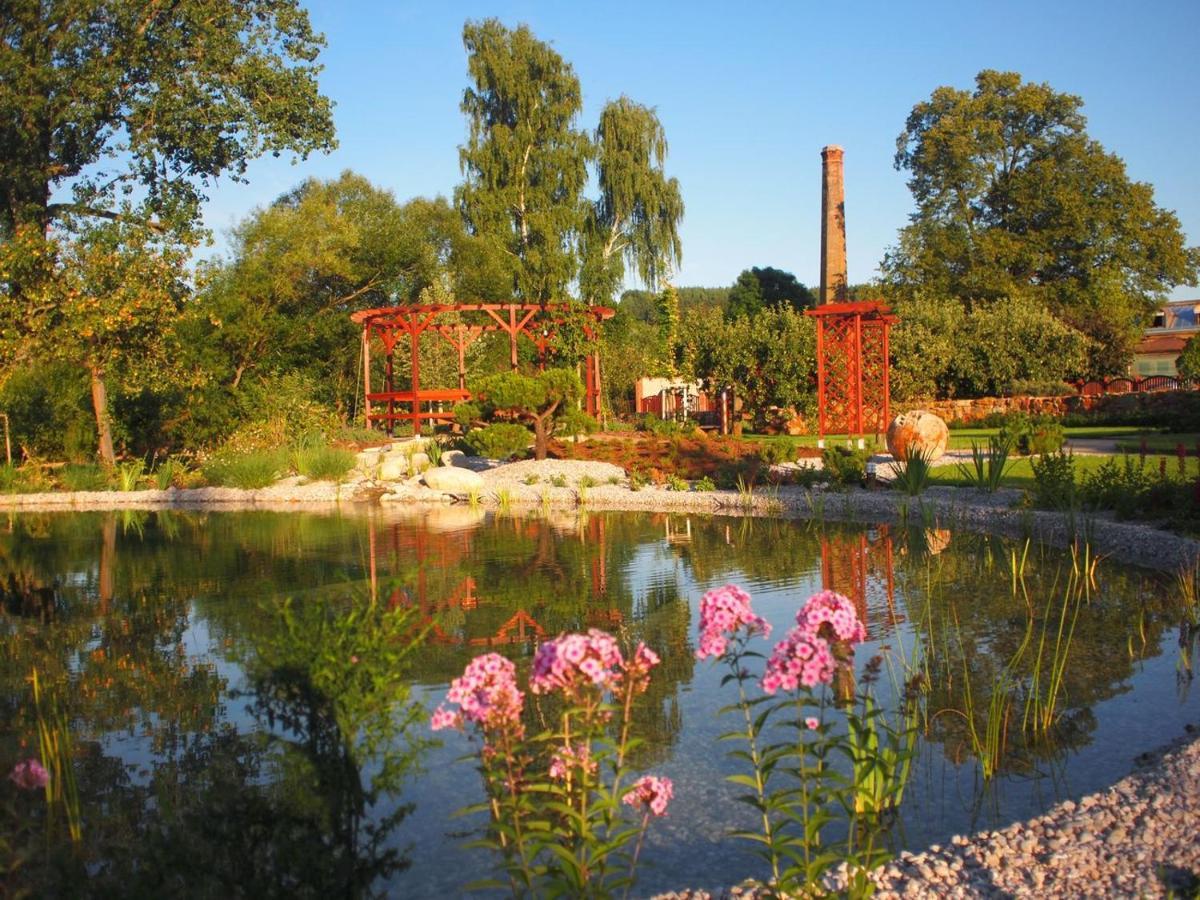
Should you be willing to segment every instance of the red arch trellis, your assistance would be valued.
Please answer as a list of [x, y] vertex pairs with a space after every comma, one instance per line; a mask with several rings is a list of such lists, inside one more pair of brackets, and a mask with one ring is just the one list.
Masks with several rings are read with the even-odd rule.
[[817, 319], [817, 340], [819, 433], [822, 438], [827, 434], [859, 435], [885, 432], [888, 424], [890, 400], [888, 355], [889, 351], [889, 327], [898, 319], [888, 307], [878, 301], [821, 305], [804, 313]]
[[[510, 340], [510, 366], [516, 370], [518, 359], [518, 338], [523, 336], [535, 344], [541, 359], [566, 315], [584, 312], [593, 322], [583, 328], [589, 339], [595, 339], [600, 323], [616, 314], [612, 308], [596, 306], [581, 307], [569, 304], [509, 304], [457, 303], [444, 305], [398, 306], [361, 310], [351, 315], [351, 320], [363, 326], [362, 337], [365, 421], [369, 427], [382, 421], [390, 434], [396, 420], [411, 420], [415, 434], [420, 434], [423, 420], [444, 421], [454, 418], [451, 412], [430, 408], [438, 404], [460, 402], [471, 398], [466, 388], [465, 350], [485, 333], [505, 332]], [[427, 331], [436, 333], [458, 350], [458, 387], [423, 389], [420, 384], [420, 336]], [[599, 412], [600, 376], [598, 355], [585, 356], [585, 409], [591, 416]], [[411, 385], [409, 390], [397, 390], [393, 378], [393, 359], [396, 348], [407, 335], [411, 357]], [[374, 335], [382, 345], [386, 356], [383, 391], [372, 391], [370, 368], [371, 339]], [[451, 313], [459, 314], [455, 323], [439, 323], [439, 318]], [[471, 322], [461, 321], [465, 313]]]

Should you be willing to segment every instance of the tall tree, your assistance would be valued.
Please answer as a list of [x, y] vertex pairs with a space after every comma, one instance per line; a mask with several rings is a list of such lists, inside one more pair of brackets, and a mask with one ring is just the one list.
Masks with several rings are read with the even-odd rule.
[[196, 222], [204, 188], [220, 175], [240, 180], [250, 159], [264, 152], [305, 154], [334, 146], [330, 102], [318, 92], [316, 59], [324, 38], [314, 33], [297, 0], [179, 0], [169, 3], [133, 3], [122, 0], [9, 0], [0, 16], [0, 237], [28, 225], [43, 233], [55, 219], [68, 215], [152, 221], [162, 225], [188, 226]]
[[575, 245], [582, 222], [581, 193], [586, 182], [590, 140], [575, 124], [582, 105], [580, 86], [573, 69], [550, 46], [536, 39], [526, 25], [511, 31], [494, 19], [465, 23], [463, 36], [473, 86], [466, 88], [461, 107], [469, 122], [468, 141], [460, 150], [460, 165], [465, 179], [454, 197], [470, 230], [507, 257], [515, 295], [528, 302], [546, 302], [562, 299], [577, 272]]
[[730, 290], [726, 316], [732, 319], [741, 316], [754, 316], [765, 308], [776, 309], [787, 307], [800, 312], [816, 305], [816, 296], [791, 273], [771, 267], [753, 267], [742, 272]]
[[595, 135], [596, 164], [600, 196], [588, 207], [583, 238], [580, 290], [586, 302], [608, 304], [624, 280], [626, 267], [632, 267], [651, 291], [680, 263], [682, 251], [678, 228], [685, 211], [677, 179], [667, 178], [663, 168], [667, 152], [666, 135], [655, 111], [624, 96], [605, 105]]
[[1151, 185], [1129, 180], [1123, 162], [1087, 136], [1080, 97], [1056, 92], [1045, 84], [1024, 83], [1018, 73], [980, 72], [973, 92], [943, 86], [913, 109], [897, 141], [896, 168], [908, 171], [917, 210], [882, 264], [885, 279], [897, 296], [949, 296], [975, 303], [1022, 295], [1045, 304], [1068, 324], [1093, 337], [1089, 370], [1094, 375], [1123, 370], [1142, 324], [1172, 286], [1196, 281], [1200, 251], [1187, 247], [1176, 215], [1155, 205]]
[[147, 384], [169, 372], [168, 342], [186, 295], [185, 246], [160, 240], [161, 236], [147, 228], [116, 222], [104, 222], [87, 228], [70, 241], [33, 239], [36, 249], [30, 250], [14, 240], [0, 243], [0, 284], [15, 267], [35, 259], [40, 271], [35, 292], [0, 291], [0, 354], [12, 363], [33, 357], [63, 360], [82, 366], [90, 381], [100, 457], [107, 465], [116, 462], [109, 406], [109, 378], [116, 377], [127, 387]]

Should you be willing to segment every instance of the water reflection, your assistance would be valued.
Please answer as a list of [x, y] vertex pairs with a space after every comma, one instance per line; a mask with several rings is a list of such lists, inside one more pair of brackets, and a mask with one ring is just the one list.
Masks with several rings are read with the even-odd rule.
[[[687, 860], [688, 881], [710, 887], [755, 872], [751, 857], [709, 852], [728, 827], [731, 791], [723, 785], [719, 678], [694, 661], [695, 604], [703, 591], [731, 580], [747, 585], [780, 634], [808, 593], [823, 587], [851, 596], [870, 630], [864, 658], [887, 647], [908, 661], [894, 672], [897, 687], [918, 674], [926, 687], [920, 758], [901, 813], [907, 839], [919, 846], [978, 824], [993, 827], [1122, 776], [1132, 756], [1172, 738], [1196, 706], [1187, 690], [1200, 630], [1164, 578], [1102, 562], [1076, 626], [1053, 732], [1029, 740], [1021, 725], [1022, 694], [1016, 691], [996, 774], [985, 782], [971, 734], [986, 729], [989, 695], [1027, 637], [1053, 623], [1072, 559], [1061, 552], [1032, 547], [1015, 583], [1014, 544], [919, 525], [840, 529], [773, 520], [667, 515], [582, 514], [498, 515], [465, 505], [433, 513], [400, 510], [339, 516], [200, 512], [10, 516], [0, 521], [0, 765], [10, 765], [36, 743], [28, 677], [33, 668], [59, 692], [75, 738], [85, 834], [82, 856], [32, 840], [20, 870], [37, 894], [124, 893], [219, 893], [356, 895], [455, 892], [468, 877], [447, 817], [474, 789], [468, 766], [449, 774], [456, 747], [432, 748], [410, 692], [434, 698], [474, 654], [495, 649], [526, 665], [538, 640], [563, 631], [602, 627], [629, 644], [645, 640], [664, 660], [636, 716], [647, 739], [635, 764], [661, 770], [692, 790], [672, 810], [672, 843], [651, 848], [667, 864], [648, 889], [675, 887], [669, 866]], [[1037, 654], [1028, 652], [1010, 675], [1027, 692]]]

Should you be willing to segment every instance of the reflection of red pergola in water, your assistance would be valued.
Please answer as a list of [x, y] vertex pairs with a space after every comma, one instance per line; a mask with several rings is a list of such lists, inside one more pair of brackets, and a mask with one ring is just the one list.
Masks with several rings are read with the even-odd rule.
[[898, 320], [888, 307], [877, 301], [823, 304], [804, 313], [817, 320], [816, 343], [818, 370], [819, 435], [832, 434], [859, 435], [884, 432], [888, 426], [890, 400], [889, 381], [889, 327]]
[[[594, 340], [599, 323], [614, 316], [613, 308], [564, 304], [515, 304], [457, 303], [442, 305], [385, 307], [358, 311], [350, 318], [363, 327], [362, 342], [365, 412], [367, 426], [382, 421], [390, 434], [396, 420], [411, 420], [415, 434], [420, 434], [422, 421], [452, 420], [452, 412], [431, 409], [432, 404], [467, 401], [465, 358], [466, 349], [484, 334], [502, 332], [509, 336], [511, 368], [518, 368], [518, 338], [523, 336], [534, 344], [542, 361], [558, 327], [568, 315], [581, 312], [593, 321], [582, 327], [589, 340]], [[425, 389], [420, 386], [420, 337], [425, 332], [436, 334], [456, 348], [458, 356], [458, 387]], [[593, 353], [585, 357], [585, 409], [591, 416], [598, 413], [600, 383], [598, 357]], [[411, 384], [409, 390], [397, 390], [393, 378], [394, 351], [404, 337], [408, 336], [411, 365]], [[370, 371], [371, 336], [376, 337], [383, 346], [386, 360], [383, 391], [372, 391]], [[372, 404], [386, 404], [386, 411], [373, 411]], [[453, 314], [455, 322], [440, 321]], [[397, 404], [408, 407], [398, 411]]]

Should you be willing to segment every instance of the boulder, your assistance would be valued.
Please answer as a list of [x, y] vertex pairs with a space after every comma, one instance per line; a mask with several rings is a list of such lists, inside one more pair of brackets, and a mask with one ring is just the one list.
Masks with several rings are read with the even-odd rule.
[[427, 470], [422, 477], [425, 485], [431, 489], [448, 493], [464, 494], [482, 489], [484, 484], [483, 478], [477, 473], [458, 467], [437, 467]]
[[381, 456], [376, 476], [378, 480], [387, 481], [396, 481], [405, 478], [409, 471], [409, 454], [392, 451]]
[[896, 460], [907, 460], [910, 454], [915, 451], [919, 452], [930, 461], [940, 458], [946, 450], [949, 434], [947, 426], [941, 418], [925, 410], [912, 410], [896, 417], [889, 426], [886, 437], [887, 448]]
[[452, 449], [443, 451], [441, 458], [441, 465], [446, 467], [459, 466], [461, 460], [465, 460], [466, 455], [463, 451]]

